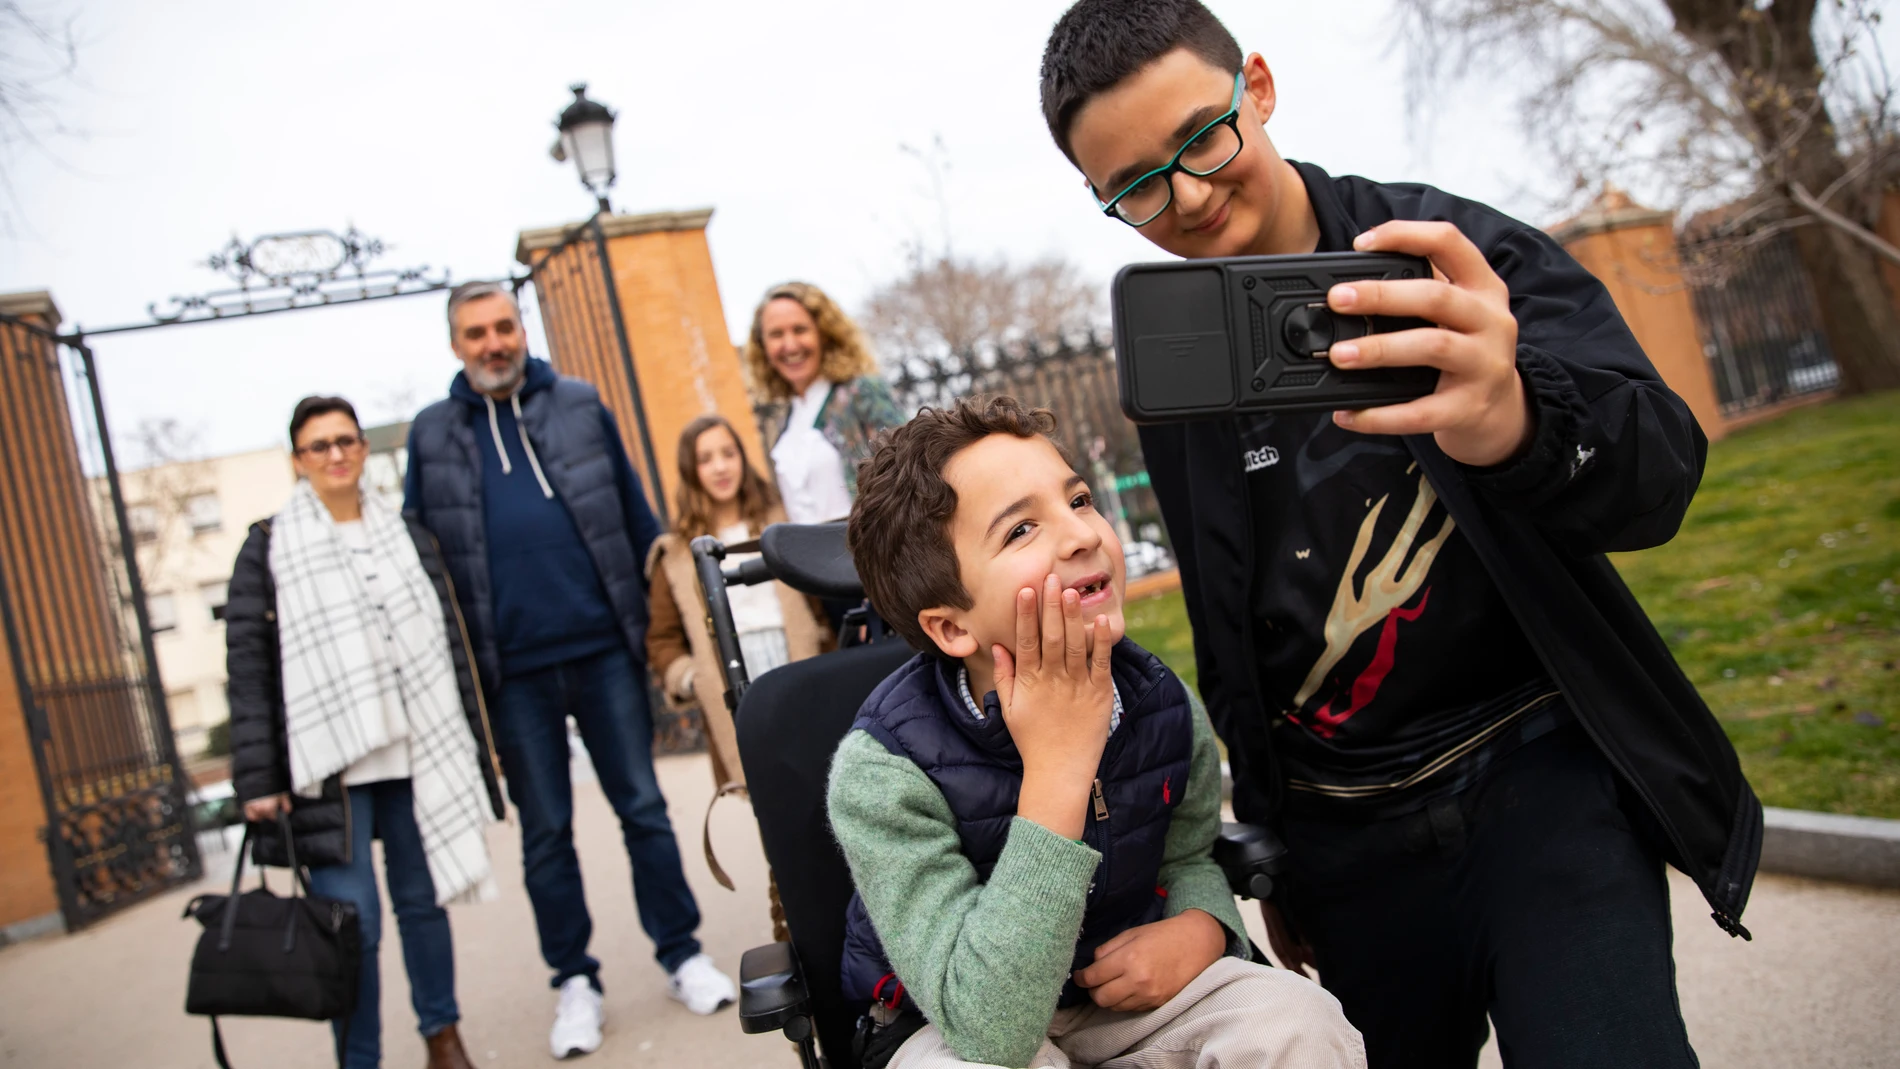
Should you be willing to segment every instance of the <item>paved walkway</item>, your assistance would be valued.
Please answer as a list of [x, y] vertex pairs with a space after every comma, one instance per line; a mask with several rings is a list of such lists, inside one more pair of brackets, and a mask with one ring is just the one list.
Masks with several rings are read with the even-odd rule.
[[[1746, 919], [1757, 937], [1751, 945], [1731, 940], [1713, 926], [1689, 882], [1673, 874], [1681, 1003], [1703, 1065], [1728, 1068], [1887, 1066], [1900, 1046], [1900, 895], [1766, 875], [1758, 882]], [[206, 885], [174, 891], [73, 936], [48, 938], [0, 950], [0, 1067], [207, 1069], [212, 1066], [206, 1022], [182, 1013], [184, 979], [198, 925], [178, 918], [185, 902]], [[698, 1019], [670, 1000], [632, 908], [627, 861], [611, 814], [593, 783], [577, 784], [577, 834], [596, 925], [593, 951], [605, 964], [607, 1032], [603, 1051], [579, 1064], [595, 1069], [618, 1066], [793, 1067], [797, 1064], [782, 1039], [741, 1034], [733, 1011]], [[531, 914], [520, 880], [517, 829], [502, 825], [490, 836], [503, 896], [498, 902], [452, 909], [464, 1037], [480, 1067], [550, 1066], [545, 1041], [554, 999], [536, 949]], [[712, 789], [704, 756], [662, 758], [658, 766], [681, 836], [687, 872], [705, 915], [701, 938], [722, 967], [734, 972], [743, 949], [769, 940], [764, 867], [746, 805], [727, 799], [713, 824], [721, 859], [740, 889], [734, 894], [713, 884], [698, 847], [699, 820]], [[332, 1065], [327, 1033], [319, 1024], [235, 1019], [225, 1028], [233, 1066], [314, 1069]], [[384, 969], [385, 1065], [408, 1069], [423, 1062], [391, 919], [387, 918]]]

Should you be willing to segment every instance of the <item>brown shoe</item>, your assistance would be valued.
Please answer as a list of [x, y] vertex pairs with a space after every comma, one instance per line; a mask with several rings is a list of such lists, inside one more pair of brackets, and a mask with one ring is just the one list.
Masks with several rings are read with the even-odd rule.
[[428, 1058], [427, 1069], [475, 1069], [465, 1052], [455, 1024], [450, 1024], [434, 1035], [425, 1037]]

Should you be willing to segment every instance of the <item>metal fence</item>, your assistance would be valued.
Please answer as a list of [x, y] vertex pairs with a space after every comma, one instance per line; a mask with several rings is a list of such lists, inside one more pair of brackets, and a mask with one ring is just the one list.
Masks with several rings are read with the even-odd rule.
[[1720, 256], [1714, 280], [1691, 286], [1691, 294], [1722, 412], [1728, 417], [1804, 395], [1830, 390], [1838, 386], [1839, 374], [1821, 326], [1818, 304], [1809, 279], [1800, 262], [1792, 235], [1784, 232], [1740, 248], [1733, 237], [1723, 239], [1727, 247], [1716, 253], [1707, 245], [1686, 244], [1682, 250], [1685, 263]]
[[[47, 820], [46, 842], [65, 923], [73, 929], [199, 874], [201, 865], [186, 806], [186, 789], [154, 663], [151, 635], [90, 349], [29, 322], [0, 315], [0, 614], [12, 679], [0, 672], [0, 685], [18, 689]], [[103, 475], [110, 490], [101, 515], [88, 492], [88, 475]]]
[[1094, 336], [1079, 343], [1047, 347], [1032, 344], [941, 356], [910, 356], [887, 362], [893, 394], [908, 413], [925, 406], [941, 407], [967, 396], [1007, 392], [1032, 405], [1050, 408], [1058, 419], [1056, 436], [1080, 471], [1087, 475], [1104, 511], [1117, 525], [1122, 538], [1168, 546], [1157, 500], [1150, 487], [1135, 427], [1122, 413], [1112, 343]]

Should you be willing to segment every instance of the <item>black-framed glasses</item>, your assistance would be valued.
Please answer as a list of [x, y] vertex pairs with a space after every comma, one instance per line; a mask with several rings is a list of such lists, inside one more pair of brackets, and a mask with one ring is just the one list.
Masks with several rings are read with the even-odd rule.
[[295, 452], [306, 457], [319, 458], [327, 456], [333, 449], [339, 450], [345, 454], [349, 454], [366, 445], [366, 439], [362, 436], [345, 434], [332, 439], [320, 439], [309, 442], [296, 448]]
[[1205, 177], [1219, 171], [1237, 157], [1243, 144], [1238, 125], [1239, 105], [1245, 85], [1244, 72], [1236, 75], [1234, 92], [1229, 110], [1200, 129], [1186, 141], [1167, 164], [1137, 177], [1106, 204], [1097, 197], [1098, 206], [1107, 214], [1137, 228], [1152, 222], [1171, 205], [1173, 196], [1172, 175], [1179, 171], [1198, 177]]

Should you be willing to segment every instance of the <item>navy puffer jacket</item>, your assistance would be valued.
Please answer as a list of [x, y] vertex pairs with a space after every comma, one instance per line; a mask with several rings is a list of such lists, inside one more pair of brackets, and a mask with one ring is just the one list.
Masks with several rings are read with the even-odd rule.
[[[1190, 770], [1193, 733], [1191, 706], [1184, 684], [1154, 656], [1125, 638], [1113, 651], [1110, 671], [1123, 705], [1122, 721], [1109, 738], [1098, 770], [1103, 804], [1093, 807], [1082, 840], [1102, 854], [1091, 886], [1073, 962], [1076, 970], [1092, 964], [1097, 947], [1125, 930], [1163, 919], [1166, 899], [1158, 879], [1173, 808], [1180, 803]], [[915, 762], [941, 791], [955, 818], [964, 854], [985, 882], [1001, 855], [1018, 803], [1023, 767], [993, 691], [984, 698], [985, 719], [974, 719], [959, 694], [955, 662], [920, 653], [885, 680], [869, 697], [853, 727], [874, 736], [891, 752]], [[847, 999], [894, 1001], [897, 981], [860, 898], [854, 894], [848, 906], [842, 976]], [[1087, 1000], [1087, 993], [1070, 980], [1063, 988], [1058, 1004], [1071, 1007]]]

